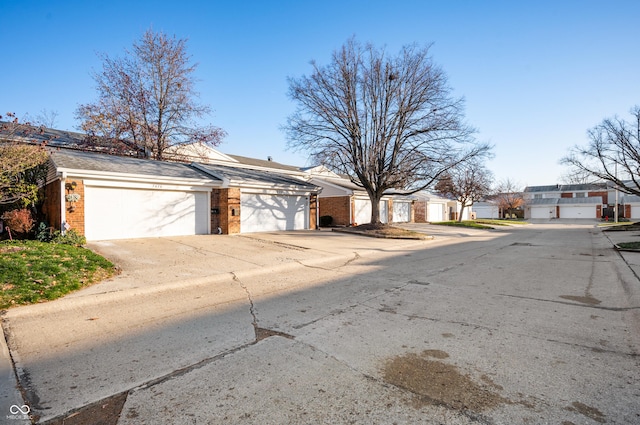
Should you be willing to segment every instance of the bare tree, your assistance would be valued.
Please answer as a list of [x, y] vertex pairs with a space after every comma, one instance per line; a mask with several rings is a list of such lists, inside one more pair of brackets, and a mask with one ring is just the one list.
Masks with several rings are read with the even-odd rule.
[[139, 42], [133, 44], [133, 51], [125, 50], [125, 57], [113, 59], [103, 54], [103, 72], [92, 74], [97, 85], [98, 101], [82, 105], [76, 111], [77, 118], [82, 121], [81, 128], [88, 133], [109, 139], [127, 138], [140, 148], [150, 152], [155, 159], [162, 160], [170, 147], [191, 142], [200, 142], [217, 146], [225, 135], [223, 130], [212, 125], [200, 126], [195, 122], [210, 113], [210, 108], [195, 102], [197, 94], [194, 87], [196, 80], [193, 74], [197, 66], [190, 63], [190, 57], [187, 53], [185, 40], [147, 30]]
[[353, 37], [340, 49], [333, 53], [331, 62], [325, 67], [312, 62], [313, 74], [289, 80], [289, 96], [297, 105], [297, 111], [289, 117], [286, 127], [290, 148], [307, 151], [318, 161], [348, 176], [368, 193], [372, 206], [371, 223], [380, 223], [379, 201], [384, 194], [403, 189], [413, 193], [431, 185], [448, 169], [471, 158], [489, 153], [490, 147], [485, 144], [477, 144], [472, 137], [474, 130], [463, 122], [463, 100], [452, 98], [445, 74], [431, 59], [428, 47], [405, 46], [395, 58], [369, 44], [362, 46]]
[[508, 178], [499, 182], [495, 189], [495, 193], [493, 198], [497, 203], [503, 216], [506, 210], [510, 217], [518, 207], [519, 208], [524, 205], [524, 200], [521, 188], [521, 185]]
[[462, 221], [463, 213], [466, 208], [483, 199], [490, 193], [493, 180], [493, 175], [480, 161], [472, 160], [460, 164], [448, 170], [435, 186], [435, 190], [446, 197], [454, 198], [461, 203], [461, 209], [458, 216], [458, 221]]
[[39, 200], [39, 188], [44, 185], [47, 172], [48, 154], [42, 146], [25, 143], [31, 134], [41, 130], [28, 123], [21, 123], [13, 113], [6, 113], [7, 121], [3, 122], [4, 117], [0, 115], [0, 205], [7, 205], [16, 204], [21, 207], [32, 206]]
[[574, 146], [567, 157], [562, 159], [561, 163], [570, 167], [570, 176], [579, 176], [581, 180], [586, 180], [584, 175], [589, 176], [594, 180], [603, 180], [611, 182], [619, 187], [621, 191], [640, 196], [640, 107], [636, 106], [630, 112], [633, 118], [632, 122], [616, 117], [604, 120], [598, 125], [588, 131], [589, 144], [585, 147]]

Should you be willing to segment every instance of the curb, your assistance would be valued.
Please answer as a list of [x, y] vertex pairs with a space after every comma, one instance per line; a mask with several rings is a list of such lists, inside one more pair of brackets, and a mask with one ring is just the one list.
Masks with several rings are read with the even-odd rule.
[[30, 408], [25, 402], [19, 388], [18, 380], [17, 380], [13, 362], [8, 348], [3, 325], [2, 330], [2, 335], [0, 339], [0, 369], [2, 376], [2, 385], [0, 385], [0, 423], [5, 419], [12, 424], [31, 424], [29, 417]]

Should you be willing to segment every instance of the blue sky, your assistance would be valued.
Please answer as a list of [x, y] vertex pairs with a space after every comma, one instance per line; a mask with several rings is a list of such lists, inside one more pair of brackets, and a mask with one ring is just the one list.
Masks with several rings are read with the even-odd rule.
[[456, 96], [465, 97], [467, 122], [478, 129], [477, 140], [493, 143], [495, 158], [487, 163], [497, 180], [509, 178], [523, 185], [557, 184], [566, 170], [557, 163], [572, 145], [587, 143], [586, 131], [604, 119], [615, 115], [626, 116], [629, 109], [640, 102], [638, 76], [640, 57], [638, 53], [640, 2], [636, 0], [580, 1], [483, 1], [479, 0], [403, 1], [350, 0], [294, 1], [146, 1], [0, 0], [0, 37], [3, 47], [1, 71], [0, 112], [36, 115], [45, 110], [57, 112], [56, 128], [77, 130], [74, 113], [78, 105], [96, 100], [96, 92], [90, 71], [102, 69], [98, 53], [119, 56], [150, 28], [188, 40], [188, 50], [197, 66], [199, 100], [215, 111], [208, 121], [225, 129], [229, 134], [219, 149], [226, 153], [262, 158], [272, 156], [276, 161], [297, 165], [308, 165], [306, 156], [288, 151], [281, 127], [295, 107], [287, 97], [287, 78], [311, 73], [310, 60], [326, 64], [332, 52], [354, 34], [360, 42], [371, 42], [395, 53], [405, 43], [433, 44], [431, 50], [434, 61], [444, 69]]

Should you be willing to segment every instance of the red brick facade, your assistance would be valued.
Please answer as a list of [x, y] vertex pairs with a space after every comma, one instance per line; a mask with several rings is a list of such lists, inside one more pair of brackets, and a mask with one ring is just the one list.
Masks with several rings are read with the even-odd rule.
[[240, 233], [240, 189], [236, 188], [230, 188], [228, 189], [213, 189], [211, 197], [211, 209], [217, 213], [211, 214], [211, 228], [212, 233], [217, 233], [219, 227], [223, 234], [235, 234]]
[[309, 228], [311, 230], [315, 230], [319, 227], [317, 226], [318, 220], [318, 196], [314, 194], [309, 197], [309, 221], [310, 219]]
[[427, 223], [427, 205], [426, 201], [416, 201], [413, 205], [413, 221], [416, 223]]
[[[58, 179], [45, 186], [44, 191], [44, 199], [42, 209], [43, 214], [47, 224], [57, 230], [63, 230], [62, 217], [60, 203], [64, 201], [65, 215], [65, 222], [74, 230], [81, 235], [85, 235], [84, 185], [82, 180], [78, 179], [68, 179], [64, 182]], [[71, 202], [67, 201], [66, 196], [72, 194], [76, 194], [80, 196], [77, 202]], [[64, 193], [61, 197], [61, 190], [63, 184], [64, 186]], [[75, 181], [75, 186], [70, 185]]]
[[320, 216], [331, 216], [333, 219], [332, 224], [340, 226], [348, 226], [352, 223], [352, 219], [350, 213], [352, 210], [352, 200], [350, 196], [340, 196], [336, 197], [325, 197], [319, 198], [319, 212]]
[[[85, 214], [84, 185], [82, 180], [74, 179], [67, 179], [65, 185], [65, 207], [66, 223], [74, 230], [81, 235], [85, 235]], [[78, 201], [73, 203], [66, 200], [66, 195], [70, 194], [77, 194], [81, 196]], [[70, 187], [72, 181], [76, 183], [75, 189]]]

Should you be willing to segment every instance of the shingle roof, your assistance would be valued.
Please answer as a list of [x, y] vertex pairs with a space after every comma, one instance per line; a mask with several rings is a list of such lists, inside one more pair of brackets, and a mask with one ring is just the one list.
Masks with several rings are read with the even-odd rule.
[[238, 161], [239, 163], [251, 166], [255, 166], [267, 168], [279, 169], [283, 170], [300, 172], [301, 170], [299, 167], [282, 164], [271, 160], [264, 160], [235, 155], [226, 154], [230, 157]]
[[274, 172], [227, 166], [210, 164], [199, 163], [193, 165], [196, 167], [213, 176], [230, 180], [236, 184], [244, 183], [261, 185], [265, 184], [286, 187], [296, 186], [296, 187], [308, 190], [317, 190], [316, 186], [294, 177]]
[[22, 124], [15, 130], [10, 131], [0, 129], [0, 140], [16, 141], [24, 143], [36, 144], [51, 147], [57, 147], [97, 152], [110, 153], [132, 156], [136, 157], [141, 155], [140, 149], [136, 149], [133, 143], [122, 140], [107, 139], [98, 137], [89, 136], [88, 134], [42, 127], [38, 127]]
[[578, 205], [582, 204], [585, 205], [594, 204], [592, 205], [602, 204], [602, 197], [583, 197], [579, 198], [543, 198], [531, 199], [527, 201], [527, 205], [531, 206], [542, 205]]
[[585, 184], [550, 185], [542, 186], [529, 186], [525, 188], [524, 192], [530, 193], [537, 192], [567, 192], [584, 191], [603, 190], [607, 189], [607, 183], [587, 183]]
[[67, 149], [49, 149], [50, 153], [51, 159], [56, 168], [61, 168], [73, 170], [80, 170], [151, 176], [202, 180], [207, 179], [214, 181], [222, 181], [195, 169], [187, 164], [166, 162], [113, 155], [101, 153], [78, 151]]
[[580, 204], [584, 205], [593, 204], [593, 205], [602, 204], [602, 197], [583, 197], [579, 198], [559, 198], [558, 205], [575, 205]]

